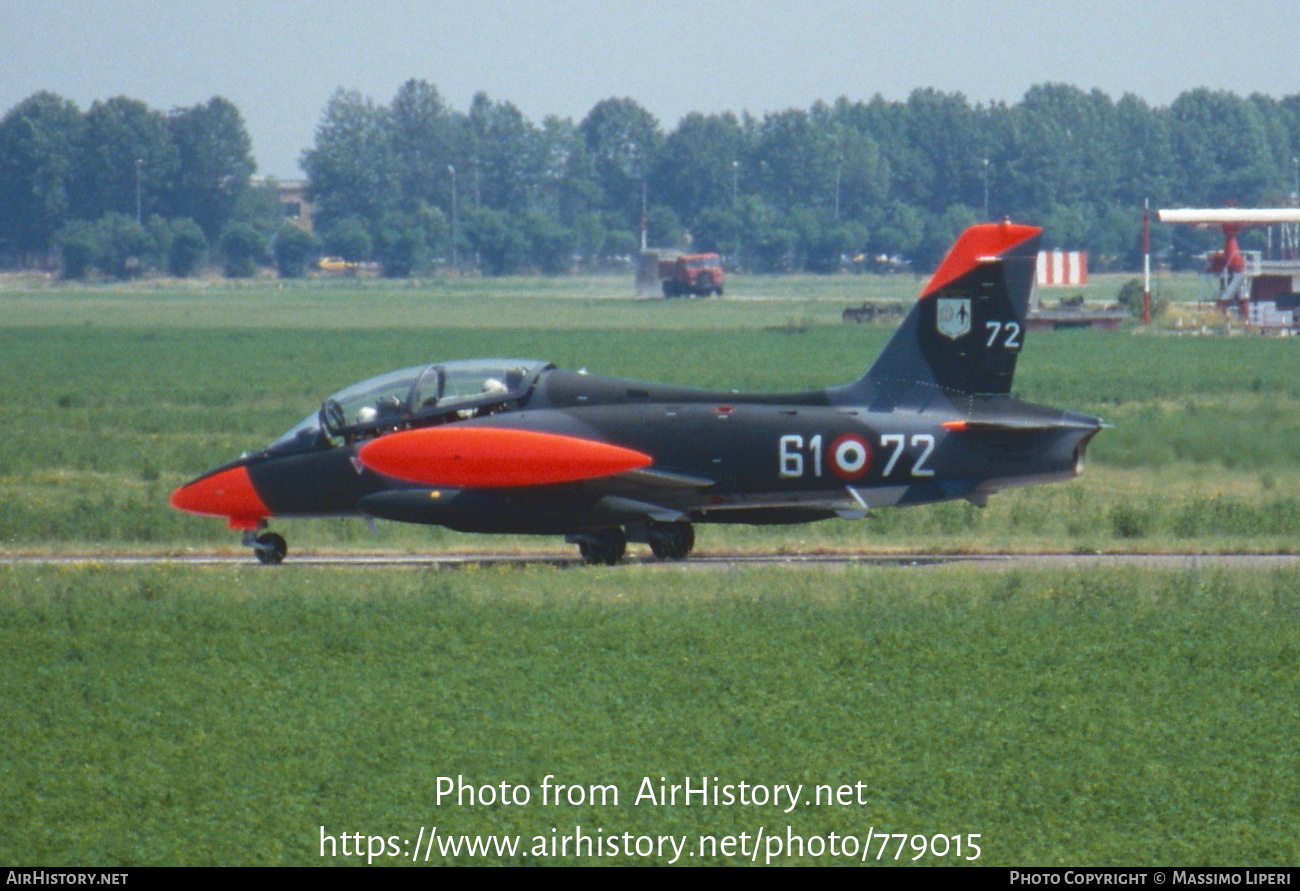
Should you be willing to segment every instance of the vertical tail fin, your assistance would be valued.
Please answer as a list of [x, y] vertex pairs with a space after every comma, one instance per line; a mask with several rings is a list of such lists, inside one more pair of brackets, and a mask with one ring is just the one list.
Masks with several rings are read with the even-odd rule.
[[891, 405], [913, 400], [908, 394], [934, 393], [936, 388], [951, 395], [1010, 394], [1017, 356], [1024, 342], [1026, 314], [1035, 270], [1035, 261], [1041, 228], [1004, 222], [973, 225], [962, 233], [884, 350], [863, 378], [849, 387], [853, 397]]

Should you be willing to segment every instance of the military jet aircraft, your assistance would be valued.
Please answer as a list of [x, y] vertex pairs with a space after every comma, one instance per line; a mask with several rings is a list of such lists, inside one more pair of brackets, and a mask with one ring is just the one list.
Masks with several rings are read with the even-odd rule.
[[1096, 417], [1029, 403], [1009, 396], [1016, 360], [1026, 338], [1025, 320], [1040, 229], [1006, 222], [975, 225], [961, 235], [878, 358], [861, 378], [846, 385], [797, 393], [749, 394], [656, 384], [559, 369], [541, 360], [506, 359], [435, 362], [385, 374], [339, 391], [268, 447], [210, 471], [176, 490], [170, 501], [177, 509], [226, 518], [263, 563], [279, 563], [288, 551], [283, 537], [266, 529], [269, 518], [351, 516], [438, 525], [465, 532], [555, 534], [575, 544], [586, 563], [616, 564], [630, 541], [646, 543], [658, 559], [685, 559], [694, 546], [696, 523], [794, 524], [836, 517], [863, 518], [875, 508], [965, 499], [980, 506], [1001, 489], [1073, 478], [1081, 472], [1086, 445], [1102, 426]]

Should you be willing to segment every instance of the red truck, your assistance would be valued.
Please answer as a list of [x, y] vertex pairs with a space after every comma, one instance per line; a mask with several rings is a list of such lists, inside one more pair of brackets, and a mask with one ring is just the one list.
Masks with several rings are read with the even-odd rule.
[[667, 298], [687, 295], [704, 296], [723, 294], [724, 274], [719, 255], [714, 252], [680, 256], [673, 259], [659, 259], [659, 270], [663, 296]]

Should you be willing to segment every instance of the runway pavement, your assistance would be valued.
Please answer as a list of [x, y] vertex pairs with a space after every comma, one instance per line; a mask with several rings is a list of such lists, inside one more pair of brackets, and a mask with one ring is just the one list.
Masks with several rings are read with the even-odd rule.
[[[995, 571], [1017, 568], [1077, 568], [1126, 567], [1193, 570], [1200, 568], [1245, 569], [1300, 567], [1300, 554], [1027, 554], [988, 555], [958, 554], [791, 554], [697, 555], [682, 561], [662, 561], [649, 557], [628, 556], [619, 566], [675, 570], [731, 569], [755, 566], [814, 567], [897, 566], [922, 569], [959, 564]], [[495, 566], [545, 566], [582, 568], [582, 561], [573, 553], [496, 554], [496, 553], [438, 555], [357, 554], [291, 555], [278, 567], [282, 571], [298, 566], [327, 567], [374, 567], [455, 568]], [[62, 555], [0, 555], [0, 565], [211, 566], [247, 566], [274, 572], [277, 567], [264, 567], [248, 554], [129, 555]]]

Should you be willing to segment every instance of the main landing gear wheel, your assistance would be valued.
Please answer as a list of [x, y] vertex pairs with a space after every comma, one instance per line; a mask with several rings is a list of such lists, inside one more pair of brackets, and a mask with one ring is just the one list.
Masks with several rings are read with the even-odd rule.
[[257, 558], [261, 563], [271, 565], [281, 563], [287, 553], [287, 544], [284, 538], [276, 533], [266, 532], [257, 536], [251, 541], [251, 545]]
[[626, 551], [627, 540], [624, 531], [619, 527], [595, 531], [579, 540], [579, 550], [585, 565], [616, 565], [622, 558]]
[[649, 525], [647, 535], [649, 546], [655, 557], [662, 560], [682, 560], [690, 554], [695, 544], [695, 537], [692, 525], [688, 522], [680, 521], [678, 522], [654, 522]]

